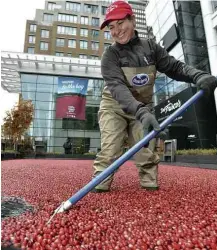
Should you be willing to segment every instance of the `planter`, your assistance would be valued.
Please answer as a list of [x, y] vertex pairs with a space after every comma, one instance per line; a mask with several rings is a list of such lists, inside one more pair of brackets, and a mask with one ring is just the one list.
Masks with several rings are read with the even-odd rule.
[[1, 153], [1, 160], [4, 161], [2, 160], [7, 160], [20, 159], [20, 155], [16, 153], [10, 152], [12, 153], [8, 152], [3, 152], [5, 153]]
[[96, 157], [95, 155], [91, 155], [75, 154], [49, 154], [44, 157], [46, 158], [54, 159], [56, 158], [61, 159], [59, 158], [64, 159], [95, 159]]
[[20, 159], [72, 159], [93, 160], [97, 157], [95, 155], [91, 155], [75, 154], [49, 154], [37, 153], [23, 154], [11, 153], [7, 152], [5, 153], [1, 153], [1, 160], [5, 160]]
[[22, 158], [27, 159], [35, 159], [36, 158], [36, 154], [34, 153], [29, 154], [24, 155], [24, 157]]
[[217, 166], [217, 155], [176, 155], [175, 157], [175, 161], [178, 162], [188, 163], [205, 164], [216, 164]]
[[42, 159], [85, 159], [89, 160], [91, 159], [95, 159], [96, 157], [95, 155], [91, 155], [75, 154], [51, 154], [53, 153], [49, 154], [43, 154], [37, 153], [37, 154], [30, 156], [26, 156], [25, 159], [31, 158]]

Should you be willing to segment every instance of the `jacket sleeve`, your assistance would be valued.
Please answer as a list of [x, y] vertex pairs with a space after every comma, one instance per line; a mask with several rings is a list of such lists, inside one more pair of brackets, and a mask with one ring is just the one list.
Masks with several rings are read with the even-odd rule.
[[103, 77], [105, 81], [105, 84], [108, 88], [111, 93], [112, 97], [118, 102], [123, 110], [127, 113], [129, 113], [135, 115], [136, 112], [138, 108], [138, 106], [142, 105], [142, 103], [136, 100], [133, 96], [131, 92], [128, 88], [125, 83], [126, 81], [124, 74], [120, 66], [119, 67], [119, 62], [118, 55], [110, 48], [112, 47], [108, 47], [106, 51], [104, 53], [102, 57], [101, 64], [101, 72]]
[[156, 68], [159, 72], [164, 73], [169, 77], [173, 79], [178, 81], [182, 81], [196, 84], [200, 77], [208, 73], [197, 69], [186, 64], [180, 61], [175, 59], [174, 57], [169, 55], [166, 50], [152, 40], [150, 41], [154, 52], [154, 57], [156, 64]]

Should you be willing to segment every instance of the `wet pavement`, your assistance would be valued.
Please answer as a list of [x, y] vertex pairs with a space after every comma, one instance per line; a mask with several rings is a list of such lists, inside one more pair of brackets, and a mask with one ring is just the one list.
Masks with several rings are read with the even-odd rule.
[[4, 219], [4, 218], [17, 216], [27, 211], [33, 211], [33, 207], [25, 202], [26, 201], [20, 198], [16, 197], [1, 196], [1, 218]]

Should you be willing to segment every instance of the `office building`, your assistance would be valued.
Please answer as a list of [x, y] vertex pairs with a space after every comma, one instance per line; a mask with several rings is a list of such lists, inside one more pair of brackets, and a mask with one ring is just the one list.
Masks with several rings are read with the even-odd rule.
[[[95, 60], [52, 56], [25, 54], [27, 53], [2, 52], [1, 58], [2, 62], [1, 74], [2, 79], [1, 84], [3, 88], [9, 92], [20, 93], [24, 100], [32, 100], [34, 107], [34, 119], [29, 129], [28, 134], [33, 138], [35, 146], [48, 153], [64, 153], [63, 144], [69, 136], [73, 143], [74, 153], [79, 154], [87, 153], [90, 151], [96, 152], [100, 147], [100, 136], [97, 117], [101, 95], [104, 83], [100, 70], [100, 60]], [[69, 98], [73, 101], [73, 98], [79, 98], [80, 96], [85, 97], [85, 110], [86, 120], [80, 119], [74, 119], [72, 115], [75, 110], [75, 105], [67, 106], [68, 111], [72, 111], [69, 116], [64, 114], [64, 118], [57, 118], [57, 112], [58, 100]], [[73, 82], [79, 85], [81, 80], [86, 80], [86, 91], [85, 96], [80, 94], [78, 96], [75, 91], [69, 89], [64, 93], [60, 92], [61, 89], [62, 79]], [[63, 113], [64, 104], [59, 104], [60, 110]], [[70, 87], [69, 84], [65, 85]]]
[[27, 53], [72, 57], [95, 59], [99, 59], [106, 47], [112, 43], [111, 37], [108, 30], [100, 31], [99, 27], [104, 17], [107, 6], [110, 1], [53, 1], [45, 1], [45, 9], [36, 9], [35, 20], [27, 20], [26, 25], [24, 52]]
[[[169, 54], [173, 56], [177, 59], [186, 63], [194, 67], [211, 73], [217, 77], [216, 57], [217, 59], [217, 18], [216, 1], [193, 1], [151, 0], [146, 9], [147, 24], [153, 28], [153, 33], [156, 38], [156, 42], [165, 48]], [[178, 148], [207, 148], [216, 146], [217, 123], [215, 103], [203, 98], [191, 107], [170, 126], [170, 137], [178, 140]], [[195, 85], [175, 81], [164, 75], [159, 73], [156, 81], [155, 88], [156, 93], [154, 96], [156, 114], [159, 122], [161, 122], [192, 96], [196, 91]]]
[[139, 33], [139, 37], [144, 38], [153, 38], [153, 33], [151, 27], [148, 27], [146, 21], [146, 7], [148, 3], [148, 1], [140, 0], [129, 0], [128, 3], [131, 4], [132, 8], [136, 18], [136, 28]]
[[[24, 51], [26, 53], [73, 57], [77, 57], [85, 59], [99, 59], [106, 47], [112, 43], [110, 33], [107, 29], [100, 31], [99, 27], [104, 18], [107, 7], [112, 1], [105, 1], [45, 1], [45, 9], [36, 9], [35, 20], [27, 20], [26, 27]], [[145, 8], [147, 3], [143, 1], [129, 1], [135, 12], [137, 22], [137, 26], [140, 37], [146, 38], [151, 36], [152, 34], [148, 31], [145, 18]]]

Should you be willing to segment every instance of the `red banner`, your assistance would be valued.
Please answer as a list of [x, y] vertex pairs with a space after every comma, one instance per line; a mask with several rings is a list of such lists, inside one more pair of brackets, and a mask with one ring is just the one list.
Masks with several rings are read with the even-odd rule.
[[56, 118], [74, 118], [80, 120], [85, 120], [85, 114], [86, 98], [84, 97], [73, 95], [75, 96], [65, 96], [57, 97], [56, 102]]

